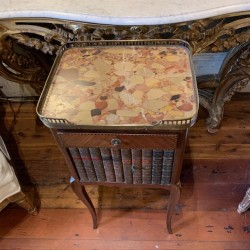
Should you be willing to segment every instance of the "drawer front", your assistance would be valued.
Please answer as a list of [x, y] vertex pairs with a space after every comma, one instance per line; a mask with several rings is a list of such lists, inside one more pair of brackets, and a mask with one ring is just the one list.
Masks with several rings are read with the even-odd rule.
[[91, 134], [83, 133], [66, 133], [58, 132], [57, 135], [60, 141], [64, 146], [69, 147], [96, 147], [100, 148], [104, 147], [113, 148], [126, 148], [161, 149], [165, 149], [174, 150], [176, 147], [178, 134], [129, 134], [107, 133], [103, 134], [99, 133], [89, 133]]
[[82, 182], [103, 182], [116, 183], [139, 184], [154, 184], [165, 185], [170, 184], [174, 159], [175, 150], [177, 141], [177, 134], [172, 134], [168, 135], [164, 134], [146, 134], [104, 134], [66, 133], [57, 132], [60, 143], [65, 147], [79, 177]]

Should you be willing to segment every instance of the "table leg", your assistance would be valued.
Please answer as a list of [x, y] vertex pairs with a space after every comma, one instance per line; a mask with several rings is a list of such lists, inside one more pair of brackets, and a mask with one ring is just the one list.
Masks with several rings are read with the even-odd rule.
[[29, 213], [33, 215], [37, 215], [37, 209], [36, 207], [26, 195], [21, 191], [7, 198], [3, 201], [0, 204], [0, 211], [4, 208], [10, 203], [15, 203], [19, 205], [21, 207], [27, 210], [28, 212]]
[[83, 185], [78, 181], [73, 181], [71, 184], [71, 186], [73, 190], [80, 200], [86, 205], [89, 210], [89, 211], [91, 214], [93, 222], [93, 228], [96, 229], [97, 227], [97, 217], [96, 212], [91, 200], [88, 195]]
[[176, 184], [172, 184], [171, 187], [170, 192], [170, 196], [168, 206], [167, 215], [167, 219], [166, 223], [167, 225], [167, 229], [169, 233], [170, 234], [174, 233], [172, 232], [171, 221], [174, 210], [176, 205], [179, 200], [180, 196], [180, 189]]
[[223, 116], [225, 102], [230, 101], [233, 95], [237, 92], [246, 87], [250, 80], [250, 68], [249, 64], [250, 52], [250, 42], [238, 46], [227, 56], [220, 70], [219, 76], [219, 82], [212, 83], [213, 85], [217, 84], [216, 90], [215, 90], [211, 104], [209, 106], [209, 100], [205, 104], [205, 108], [207, 108], [209, 113], [209, 117], [207, 120], [207, 124], [208, 132], [212, 133], [217, 132], [221, 124]]
[[18, 193], [16, 197], [15, 203], [16, 203], [21, 207], [27, 210], [30, 214], [35, 215], [37, 215], [37, 210], [35, 205], [33, 205], [33, 204], [27, 196], [26, 196], [22, 191]]
[[249, 207], [250, 209], [250, 188], [247, 189], [249, 190], [247, 190], [245, 195], [241, 203], [239, 203], [237, 211], [239, 212], [237, 213], [242, 213], [247, 211], [248, 209]]

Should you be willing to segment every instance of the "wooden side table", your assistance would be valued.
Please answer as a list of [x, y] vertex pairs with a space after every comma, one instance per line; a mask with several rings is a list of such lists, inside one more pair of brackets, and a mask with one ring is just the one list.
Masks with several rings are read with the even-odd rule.
[[37, 111], [44, 124], [50, 128], [65, 158], [72, 176], [72, 188], [81, 200], [86, 204], [93, 218], [93, 227], [97, 229], [97, 216], [92, 203], [84, 188], [84, 184], [132, 187], [144, 187], [170, 189], [170, 196], [167, 215], [167, 230], [172, 234], [171, 219], [175, 206], [179, 199], [180, 194], [179, 181], [188, 128], [195, 123], [198, 109], [198, 102], [195, 78], [193, 73], [191, 59], [187, 43], [180, 40], [155, 40], [153, 41], [115, 41], [84, 42], [67, 44], [61, 50], [54, 65], [38, 105]]

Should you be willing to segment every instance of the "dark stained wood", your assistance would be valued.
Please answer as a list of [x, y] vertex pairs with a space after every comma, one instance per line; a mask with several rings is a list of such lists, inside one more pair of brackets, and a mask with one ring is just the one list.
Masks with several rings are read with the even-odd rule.
[[71, 184], [73, 190], [78, 197], [86, 206], [90, 212], [92, 217], [93, 223], [93, 229], [96, 229], [98, 225], [96, 212], [91, 200], [88, 195], [86, 191], [84, 186], [78, 181], [74, 180]]
[[64, 133], [58, 131], [57, 136], [62, 144], [66, 147], [85, 147], [86, 144], [89, 147], [96, 147], [98, 144], [98, 147], [113, 147], [112, 142], [111, 144], [112, 139], [119, 139], [121, 142], [120, 148], [148, 148], [153, 149], [151, 148], [158, 149], [175, 149], [177, 142], [177, 133], [171, 134], [133, 134], [111, 133], [101, 134], [91, 133], [69, 132]]
[[168, 232], [171, 234], [173, 233], [171, 221], [172, 220], [172, 216], [174, 212], [176, 205], [177, 205], [180, 198], [180, 189], [176, 184], [172, 184], [171, 186], [169, 199], [168, 204], [167, 215], [167, 219], [166, 223]]
[[[97, 218], [95, 209], [89, 196], [85, 189], [84, 185], [90, 184], [93, 185], [98, 185], [123, 187], [159, 188], [170, 189], [170, 195], [168, 203], [167, 216], [166, 223], [168, 232], [172, 235], [172, 230], [171, 221], [174, 210], [180, 198], [180, 189], [179, 187], [181, 170], [183, 163], [183, 158], [186, 146], [187, 130], [180, 130], [160, 132], [147, 131], [139, 134], [134, 131], [134, 133], [124, 131], [119, 133], [114, 131], [105, 132], [95, 131], [91, 133], [82, 129], [77, 130], [51, 129], [51, 131], [64, 157], [70, 172], [73, 179], [72, 186], [73, 190], [78, 197], [86, 206], [89, 210], [93, 221], [93, 228], [97, 229]], [[141, 179], [138, 183], [126, 181], [126, 171], [131, 173], [131, 163], [127, 166], [123, 164], [123, 168], [119, 170], [125, 178], [125, 181], [108, 180], [110, 171], [104, 170], [101, 155], [94, 155], [94, 158], [98, 159], [98, 164], [101, 162], [97, 169], [103, 169], [103, 173], [99, 174], [101, 178], [99, 178], [98, 173], [94, 181], [87, 177], [85, 172], [85, 179], [81, 179], [80, 174], [72, 159], [73, 157], [68, 149], [73, 147], [82, 148], [94, 148], [125, 149], [153, 149], [168, 150], [170, 149], [175, 151], [174, 156], [173, 163], [171, 163], [171, 173], [170, 182], [160, 185], [162, 183], [153, 182], [153, 166], [151, 166], [152, 174], [152, 183], [148, 184], [143, 184]], [[111, 140], [119, 140], [119, 144], [113, 144]], [[94, 161], [92, 157], [84, 153], [84, 156]], [[126, 160], [131, 160], [131, 156], [125, 156]], [[84, 165], [80, 166], [85, 169]], [[114, 168], [112, 160], [112, 168]]]

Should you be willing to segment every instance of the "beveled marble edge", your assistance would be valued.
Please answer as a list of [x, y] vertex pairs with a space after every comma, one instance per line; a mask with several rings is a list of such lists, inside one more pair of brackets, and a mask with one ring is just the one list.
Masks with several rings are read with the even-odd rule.
[[201, 19], [211, 17], [239, 12], [250, 11], [250, 0], [225, 0], [220, 2], [217, 0], [212, 0], [204, 2], [197, 0], [175, 0], [170, 2], [166, 0], [125, 0], [107, 0], [103, 1], [99, 0], [94, 0], [90, 1], [86, 0], [73, 0], [69, 1], [55, 0], [45, 0], [41, 1], [33, 0], [22, 0], [18, 1], [4, 0], [6, 1], [0, 0], [1, 4], [0, 13], [0, 18], [56, 18], [69, 20], [103, 24], [132, 25], [149, 25], [175, 23]]

